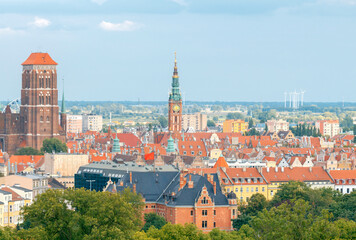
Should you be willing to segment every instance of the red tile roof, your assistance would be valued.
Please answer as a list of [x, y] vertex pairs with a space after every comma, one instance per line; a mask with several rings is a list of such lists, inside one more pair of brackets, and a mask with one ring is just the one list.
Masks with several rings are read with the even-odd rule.
[[268, 168], [262, 168], [262, 173], [268, 182], [276, 182], [283, 181], [281, 182], [290, 181], [321, 181], [330, 180], [328, 181], [333, 182], [332, 180], [325, 170], [321, 167], [314, 167], [310, 168], [306, 167], [296, 167], [294, 168], [283, 168], [278, 168], [277, 167], [278, 171], [276, 171], [276, 168], [269, 168], [269, 172], [268, 170], [267, 172]]
[[220, 156], [222, 157], [219, 157], [213, 168], [223, 167], [228, 168], [229, 168], [229, 167], [224, 157]]
[[356, 179], [356, 169], [352, 170], [332, 170], [330, 171], [330, 175], [335, 179]]
[[8, 187], [4, 187], [0, 189], [7, 192], [8, 192], [12, 194], [12, 201], [16, 201], [24, 199], [18, 194], [9, 188]]
[[31, 54], [27, 59], [26, 61], [21, 64], [23, 65], [58, 65], [49, 55], [48, 53], [31, 53]]

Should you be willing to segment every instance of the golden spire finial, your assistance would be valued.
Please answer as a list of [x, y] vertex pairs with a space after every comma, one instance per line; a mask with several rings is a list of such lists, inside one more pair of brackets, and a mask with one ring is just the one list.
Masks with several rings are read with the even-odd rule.
[[175, 64], [177, 62], [176, 55], [176, 51], [174, 52], [175, 58]]

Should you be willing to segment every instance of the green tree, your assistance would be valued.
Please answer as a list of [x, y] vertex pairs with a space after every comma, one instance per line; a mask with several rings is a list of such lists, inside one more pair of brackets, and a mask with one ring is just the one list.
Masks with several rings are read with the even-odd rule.
[[42, 153], [38, 150], [31, 147], [23, 147], [25, 148], [21, 148], [14, 154], [17, 155], [42, 155]]
[[350, 115], [347, 115], [346, 117], [341, 120], [340, 125], [344, 130], [345, 131], [349, 131], [353, 129], [353, 120]]
[[164, 217], [162, 217], [155, 213], [147, 213], [149, 214], [145, 214], [144, 217], [145, 223], [142, 229], [143, 230], [146, 232], [151, 226], [153, 226], [157, 229], [160, 229], [167, 223]]
[[240, 215], [235, 219], [233, 221], [233, 226], [235, 230], [239, 230], [243, 225], [248, 224], [252, 217], [256, 216], [257, 214], [268, 206], [268, 203], [264, 195], [257, 193], [252, 195], [250, 199], [248, 200], [247, 205], [240, 205], [239, 208]]
[[250, 118], [248, 123], [248, 127], [249, 129], [253, 128], [254, 124], [253, 120], [254, 119]]
[[163, 226], [161, 230], [155, 229], [157, 228], [152, 227], [147, 231], [146, 236], [154, 239], [167, 240], [208, 240], [209, 236], [205, 234], [194, 225], [192, 224], [186, 224], [183, 226], [179, 224], [174, 225], [170, 223], [167, 223], [167, 224]]
[[127, 189], [119, 193], [99, 192], [82, 189], [68, 190], [48, 190], [44, 193], [38, 195], [32, 205], [24, 207], [24, 220], [30, 222], [30, 230], [37, 227], [43, 229], [49, 239], [129, 239], [141, 228], [142, 224], [141, 216], [143, 208], [143, 203], [140, 196]]
[[244, 134], [247, 136], [260, 136], [260, 132], [258, 131], [254, 128], [251, 129]]
[[162, 128], [166, 128], [168, 125], [168, 121], [166, 117], [162, 115], [160, 116], [159, 116], [157, 120], [158, 120], [159, 123]]
[[207, 126], [210, 127], [215, 127], [216, 125], [214, 121], [212, 120], [208, 120], [207, 122]]
[[66, 144], [62, 142], [58, 139], [54, 138], [49, 138], [51, 139], [45, 139], [43, 142], [43, 147], [41, 148], [41, 152], [44, 153], [50, 153], [54, 152], [56, 153], [63, 152], [67, 152], [67, 148]]
[[234, 112], [232, 113], [228, 113], [226, 117], [227, 120], [232, 119], [244, 119], [245, 117], [245, 115], [239, 112]]
[[356, 221], [356, 191], [354, 191], [349, 194], [342, 194], [338, 192], [335, 193], [333, 197], [334, 201], [331, 203], [330, 210], [332, 214], [333, 212], [333, 219], [335, 220], [343, 218], [351, 220]]

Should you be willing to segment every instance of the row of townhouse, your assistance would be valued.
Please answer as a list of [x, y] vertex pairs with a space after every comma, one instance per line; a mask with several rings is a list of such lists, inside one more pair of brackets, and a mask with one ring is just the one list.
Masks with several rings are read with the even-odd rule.
[[0, 226], [5, 226], [14, 227], [18, 224], [23, 222], [21, 215], [21, 211], [24, 206], [28, 206], [32, 203], [33, 195], [32, 190], [27, 189], [19, 186], [20, 185], [9, 186], [1, 185], [0, 190]]
[[356, 170], [337, 170], [329, 171], [325, 170], [321, 167], [311, 167], [307, 168], [303, 167], [289, 168], [282, 167], [268, 168], [236, 168], [216, 167], [218, 168], [194, 169], [189, 169], [189, 172], [193, 173], [197, 173], [201, 172], [206, 173], [215, 173], [219, 176], [223, 192], [226, 194], [233, 192], [237, 197], [240, 202], [247, 202], [253, 194], [260, 193], [265, 196], [267, 200], [271, 200], [280, 188], [280, 186], [291, 181], [299, 181], [305, 183], [314, 189], [319, 188], [331, 188], [339, 191], [342, 193], [351, 193], [352, 191], [356, 191]]

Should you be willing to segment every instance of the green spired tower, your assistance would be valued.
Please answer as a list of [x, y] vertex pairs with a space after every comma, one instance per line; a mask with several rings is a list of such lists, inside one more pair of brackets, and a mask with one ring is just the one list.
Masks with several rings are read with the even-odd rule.
[[169, 132], [173, 134], [173, 136], [175, 136], [181, 132], [182, 126], [182, 99], [179, 86], [179, 78], [178, 74], [177, 65], [176, 52], [175, 55], [174, 70], [173, 74], [171, 87], [172, 86], [171, 92], [169, 96], [168, 117], [168, 128]]

